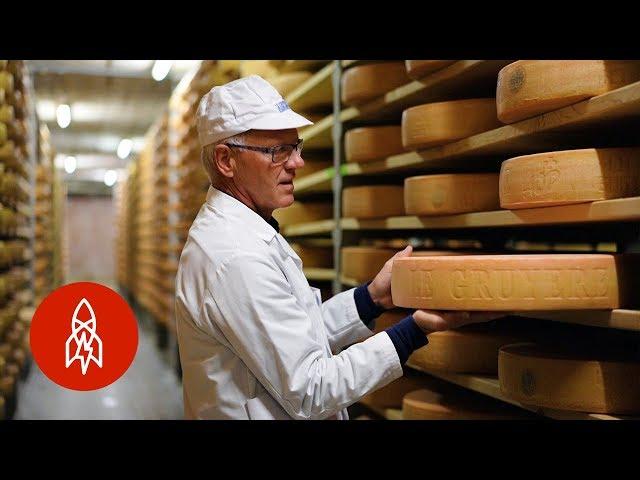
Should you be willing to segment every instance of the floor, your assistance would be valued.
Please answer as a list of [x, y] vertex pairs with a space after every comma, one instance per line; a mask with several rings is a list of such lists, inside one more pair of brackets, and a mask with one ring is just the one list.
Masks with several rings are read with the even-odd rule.
[[33, 361], [28, 377], [19, 387], [19, 398], [14, 418], [35, 420], [54, 419], [136, 420], [141, 419], [183, 419], [182, 387], [178, 377], [165, 358], [166, 353], [157, 348], [155, 334], [150, 323], [143, 321], [139, 325], [139, 345], [137, 355], [128, 371], [116, 382], [100, 390], [88, 392], [73, 391], [59, 386], [48, 379]]

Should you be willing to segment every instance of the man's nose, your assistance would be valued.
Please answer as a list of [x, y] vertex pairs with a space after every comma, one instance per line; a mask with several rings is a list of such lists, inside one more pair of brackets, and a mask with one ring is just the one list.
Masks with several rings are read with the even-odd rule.
[[303, 167], [304, 165], [304, 161], [302, 157], [300, 152], [298, 150], [294, 150], [286, 163], [285, 167], [288, 169], [298, 169]]

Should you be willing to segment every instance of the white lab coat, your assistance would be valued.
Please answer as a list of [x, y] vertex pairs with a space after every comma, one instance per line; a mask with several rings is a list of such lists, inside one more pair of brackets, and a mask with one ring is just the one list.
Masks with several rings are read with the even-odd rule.
[[[402, 367], [392, 342], [385, 332], [374, 335], [358, 316], [353, 289], [340, 293], [322, 304], [318, 289], [310, 287], [303, 273], [301, 260], [284, 238], [256, 213], [236, 199], [210, 186], [205, 203], [194, 221], [181, 256], [176, 281], [176, 324], [182, 370], [185, 417], [189, 419], [348, 419], [346, 408], [367, 394], [402, 376]], [[366, 337], [365, 341], [343, 348]]]

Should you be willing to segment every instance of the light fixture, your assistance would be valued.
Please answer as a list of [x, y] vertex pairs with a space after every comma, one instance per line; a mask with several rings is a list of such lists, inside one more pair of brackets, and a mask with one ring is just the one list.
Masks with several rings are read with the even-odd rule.
[[76, 157], [72, 156], [67, 156], [64, 160], [64, 167], [65, 171], [69, 174], [71, 174], [76, 170], [77, 166], [77, 162]]
[[104, 181], [105, 185], [109, 187], [113, 186], [116, 182], [118, 177], [118, 173], [114, 170], [107, 170], [105, 173], [104, 177]]
[[133, 145], [133, 144], [132, 140], [127, 138], [128, 139], [122, 139], [119, 143], [117, 150], [117, 154], [120, 159], [124, 159], [128, 157], [131, 152]]
[[58, 125], [63, 129], [68, 127], [71, 122], [71, 110], [69, 104], [59, 104], [56, 110], [56, 116]]
[[152, 77], [158, 82], [163, 80], [169, 73], [171, 69], [173, 64], [173, 60], [156, 60], [153, 66], [152, 71]]

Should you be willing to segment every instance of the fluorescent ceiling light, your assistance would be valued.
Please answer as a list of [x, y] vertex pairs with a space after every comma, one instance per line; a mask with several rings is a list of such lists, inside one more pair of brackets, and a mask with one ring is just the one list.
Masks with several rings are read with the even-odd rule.
[[128, 157], [132, 150], [133, 144], [132, 140], [127, 138], [126, 139], [122, 139], [119, 144], [117, 150], [117, 154], [120, 159], [124, 159]]
[[105, 185], [109, 187], [113, 186], [116, 182], [118, 178], [118, 173], [114, 170], [107, 170], [104, 175], [104, 181]]
[[71, 110], [69, 105], [65, 104], [61, 104], [57, 107], [56, 114], [57, 122], [61, 129], [67, 128], [71, 122]]
[[152, 77], [157, 81], [162, 81], [169, 73], [173, 64], [173, 60], [156, 60], [156, 61], [152, 69]]
[[64, 161], [64, 167], [65, 171], [69, 174], [71, 174], [76, 170], [77, 166], [77, 162], [76, 157], [72, 156], [67, 156]]

